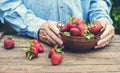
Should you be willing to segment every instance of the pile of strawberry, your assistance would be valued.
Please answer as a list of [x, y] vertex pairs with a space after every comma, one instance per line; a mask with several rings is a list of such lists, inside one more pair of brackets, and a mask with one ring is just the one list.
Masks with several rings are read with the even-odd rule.
[[52, 65], [58, 65], [62, 62], [63, 56], [62, 54], [65, 53], [61, 50], [63, 49], [57, 46], [54, 48], [50, 49], [48, 56], [50, 59], [51, 57], [51, 61]]
[[38, 57], [38, 53], [43, 53], [44, 51], [44, 49], [40, 43], [40, 41], [36, 39], [32, 39], [34, 40], [30, 41], [30, 47], [22, 49], [25, 51], [26, 57], [30, 60], [34, 58]]
[[71, 17], [66, 25], [61, 28], [61, 31], [67, 36], [72, 36], [85, 37], [89, 39], [92, 37], [93, 37], [98, 34], [99, 34], [101, 29], [103, 28], [100, 22], [98, 21], [94, 21], [93, 23], [86, 25], [85, 23], [81, 18]]
[[[26, 57], [28, 60], [32, 60], [33, 58], [37, 58], [39, 53], [43, 53], [44, 51], [44, 50], [43, 46], [42, 46], [40, 41], [36, 39], [32, 39], [34, 40], [30, 40], [30, 46], [26, 48], [23, 49], [23, 50], [25, 53]], [[55, 66], [60, 64], [62, 62], [63, 58], [63, 52], [61, 47], [55, 46], [55, 47], [50, 49], [48, 56], [51, 60], [52, 65], [56, 65]], [[11, 50], [10, 49], [14, 48], [15, 43], [13, 39], [12, 41], [12, 36], [9, 36], [8, 38], [4, 40], [4, 45], [5, 49]]]
[[[27, 48], [24, 48], [23, 50], [25, 53], [27, 58], [30, 60], [34, 58], [38, 57], [38, 53], [43, 53], [44, 51], [44, 50], [41, 44], [39, 43], [41, 42], [35, 39], [34, 38], [31, 42], [30, 40], [30, 44], [31, 46]], [[61, 48], [57, 46], [55, 46], [55, 47], [50, 49], [48, 56], [50, 59], [51, 57], [51, 61], [52, 65], [58, 65], [62, 62], [63, 56], [62, 55], [63, 53], [62, 48]]]

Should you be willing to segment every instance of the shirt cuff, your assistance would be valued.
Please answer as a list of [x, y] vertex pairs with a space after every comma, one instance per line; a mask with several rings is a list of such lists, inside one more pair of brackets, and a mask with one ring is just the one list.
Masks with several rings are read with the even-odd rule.
[[111, 24], [113, 24], [113, 20], [108, 16], [102, 16], [100, 17], [95, 17], [92, 21], [92, 22], [96, 20], [99, 20], [104, 19]]
[[36, 19], [29, 24], [32, 26], [28, 26], [27, 31], [28, 29], [28, 31], [27, 35], [37, 39], [39, 39], [38, 36], [38, 32], [40, 28], [41, 25], [46, 22], [45, 20], [38, 18]]

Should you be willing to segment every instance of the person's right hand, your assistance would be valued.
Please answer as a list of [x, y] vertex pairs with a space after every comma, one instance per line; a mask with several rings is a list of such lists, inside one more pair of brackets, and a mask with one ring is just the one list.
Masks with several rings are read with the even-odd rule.
[[60, 32], [57, 26], [57, 25], [59, 22], [52, 21], [49, 21], [45, 22], [45, 23], [41, 25], [38, 35], [39, 35], [39, 39], [44, 42], [50, 45], [54, 46], [55, 45], [62, 46], [63, 45], [63, 41], [61, 39], [59, 34]]

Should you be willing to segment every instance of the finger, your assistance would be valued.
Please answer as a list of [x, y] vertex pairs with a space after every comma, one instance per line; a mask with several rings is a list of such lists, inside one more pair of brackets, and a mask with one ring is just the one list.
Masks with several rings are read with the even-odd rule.
[[109, 45], [110, 42], [108, 40], [106, 43], [96, 46], [95, 45], [95, 49], [104, 47], [108, 45]]
[[105, 28], [105, 30], [101, 36], [100, 37], [101, 39], [106, 37], [108, 34], [109, 36], [109, 34], [111, 30], [109, 26], [108, 27], [108, 23]]
[[43, 41], [47, 41], [52, 44], [55, 45], [56, 45], [56, 43], [52, 38], [51, 40], [51, 36], [50, 38], [47, 32], [47, 29], [43, 30], [41, 30], [40, 35], [41, 33], [41, 38]]
[[57, 43], [60, 45], [64, 44], [63, 43], [62, 40], [55, 35], [51, 30], [47, 30], [48, 36], [52, 39]]
[[106, 43], [106, 42], [111, 40], [113, 36], [113, 34], [111, 34], [106, 37], [98, 41], [97, 45], [102, 45], [100, 44]]
[[49, 44], [50, 44], [50, 40], [49, 42], [46, 37], [42, 32], [41, 30], [41, 33], [39, 35], [41, 41], [46, 43]]
[[61, 28], [65, 25], [61, 23], [63, 22], [58, 22], [57, 25], [57, 29], [58, 27], [60, 31], [61, 29]]
[[49, 25], [50, 30], [52, 31], [57, 35], [59, 35], [60, 32], [58, 28], [57, 27], [57, 23], [51, 23], [53, 24]]
[[115, 33], [114, 28], [111, 24], [107, 24], [107, 25], [104, 32], [103, 33], [100, 38], [102, 39], [103, 38], [110, 34], [114, 35]]
[[[105, 46], [109, 44], [111, 39], [113, 38], [114, 34], [115, 33], [111, 34], [105, 38], [98, 41], [97, 46], [94, 47], [96, 48], [100, 48]], [[109, 42], [109, 43], [108, 44], [108, 42]]]
[[50, 45], [55, 45], [57, 44], [53, 41], [55, 40], [53, 40], [48, 36], [41, 36], [40, 39], [41, 41]]
[[52, 39], [50, 39], [52, 38], [47, 35], [46, 37], [49, 42], [54, 45], [58, 44]]

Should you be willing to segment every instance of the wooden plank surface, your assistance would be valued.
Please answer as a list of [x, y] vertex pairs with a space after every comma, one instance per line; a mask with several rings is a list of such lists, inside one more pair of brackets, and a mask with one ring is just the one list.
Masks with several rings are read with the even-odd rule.
[[0, 32], [0, 41], [3, 36], [4, 32]]
[[6, 37], [10, 35], [5, 35], [0, 41], [0, 73], [120, 73], [120, 36], [118, 35], [115, 36], [111, 42], [110, 45], [102, 49], [96, 50], [91, 51], [83, 53], [74, 53], [66, 51], [65, 52], [63, 60], [61, 64], [57, 66], [55, 66], [51, 65], [51, 61], [48, 57], [48, 53], [50, 48], [49, 46], [42, 43], [43, 47], [44, 47], [45, 51], [44, 53], [40, 53], [38, 57], [39, 58], [34, 59], [30, 61], [25, 58], [25, 55], [22, 49], [28, 47], [30, 44], [27, 42], [32, 39], [28, 38], [27, 38], [19, 36], [13, 36], [13, 38], [15, 41], [15, 48], [11, 50], [8, 50], [4, 49], [3, 42]]

